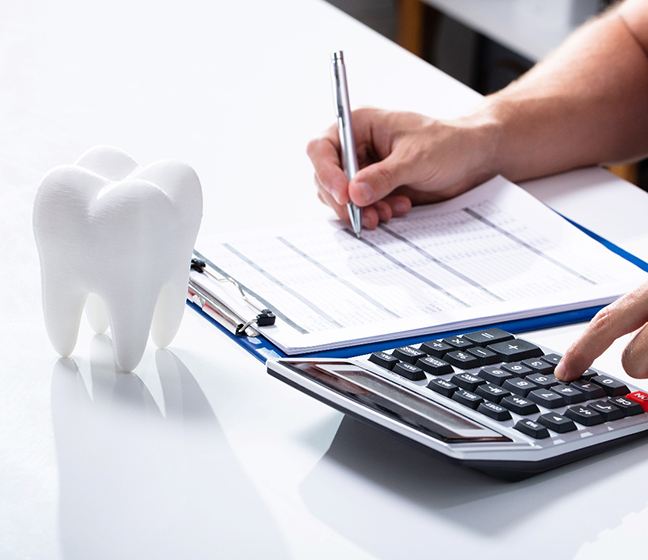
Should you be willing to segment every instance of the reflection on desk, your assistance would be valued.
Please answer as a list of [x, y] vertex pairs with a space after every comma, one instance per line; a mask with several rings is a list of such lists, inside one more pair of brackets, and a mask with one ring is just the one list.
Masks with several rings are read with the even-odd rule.
[[[301, 494], [308, 509], [318, 518], [362, 548], [383, 559], [428, 558], [433, 551], [443, 551], [443, 559], [480, 558], [497, 543], [499, 558], [519, 558], [532, 551], [532, 557], [559, 559], [590, 558], [588, 542], [604, 540], [603, 533], [619, 527], [629, 512], [648, 508], [648, 486], [635, 487], [630, 495], [626, 486], [627, 470], [640, 468], [646, 457], [646, 448], [640, 442], [516, 483], [503, 482], [472, 470], [456, 466], [389, 433], [349, 417], [345, 417], [327, 453], [301, 485]], [[614, 554], [622, 556], [618, 534], [612, 541]], [[627, 553], [636, 553], [635, 544], [626, 540]]]
[[63, 557], [83, 559], [175, 558], [179, 559], [287, 557], [287, 551], [273, 520], [253, 486], [244, 474], [225, 439], [213, 411], [194, 377], [174, 354], [166, 350], [156, 351], [157, 376], [144, 380], [134, 375], [114, 371], [110, 341], [106, 336], [96, 336], [92, 341], [90, 371], [80, 371], [72, 359], [61, 359], [55, 365], [52, 377], [52, 405], [59, 474], [59, 529]]

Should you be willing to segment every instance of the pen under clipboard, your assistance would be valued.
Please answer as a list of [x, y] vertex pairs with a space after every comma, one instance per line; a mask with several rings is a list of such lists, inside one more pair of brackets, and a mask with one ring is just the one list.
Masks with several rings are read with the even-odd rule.
[[[253, 294], [247, 292], [239, 282], [218, 268], [201, 254], [195, 251], [190, 266], [194, 274], [190, 274], [188, 290], [188, 299], [210, 317], [226, 328], [237, 337], [254, 336], [258, 334], [255, 328], [260, 327], [273, 326], [276, 321], [276, 316], [272, 310], [259, 304]], [[233, 292], [250, 310], [250, 315], [245, 315], [226, 300], [223, 294], [216, 294], [215, 286], [226, 284], [234, 288]], [[228, 294], [230, 298], [233, 294]]]

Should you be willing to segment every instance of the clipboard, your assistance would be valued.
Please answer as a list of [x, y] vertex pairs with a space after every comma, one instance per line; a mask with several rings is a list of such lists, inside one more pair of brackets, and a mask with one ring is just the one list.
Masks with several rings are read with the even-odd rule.
[[[243, 314], [207, 288], [205, 283], [190, 278], [188, 290], [187, 305], [196, 311], [222, 332], [264, 364], [268, 359], [285, 358], [286, 354], [262, 335], [263, 327], [274, 324], [276, 317], [274, 313], [257, 294], [247, 291], [233, 278], [226, 274], [205, 256], [194, 250], [191, 266], [192, 270], [216, 282], [226, 283], [235, 288], [242, 303], [249, 309], [249, 313]], [[579, 309], [496, 323], [491, 323], [475, 326], [472, 330], [495, 327], [514, 333], [519, 333], [573, 324], [590, 320], [603, 306], [594, 306]], [[389, 349], [398, 346], [404, 346], [424, 342], [430, 339], [430, 334], [389, 340], [291, 356], [307, 358], [321, 357], [334, 358], [347, 358]], [[617, 245], [563, 215], [558, 213], [561, 217], [606, 248], [644, 271], [648, 273], [648, 263]], [[443, 338], [467, 332], [463, 329], [434, 333], [434, 338]]]

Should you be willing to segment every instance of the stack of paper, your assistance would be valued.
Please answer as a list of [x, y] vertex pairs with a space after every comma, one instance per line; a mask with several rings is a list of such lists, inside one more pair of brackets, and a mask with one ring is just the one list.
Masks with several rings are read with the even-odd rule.
[[596, 242], [514, 184], [498, 177], [450, 201], [414, 209], [407, 217], [395, 219], [373, 231], [364, 231], [360, 241], [340, 224], [327, 222], [280, 229], [212, 241], [208, 246], [197, 248], [222, 272], [236, 279], [246, 292], [277, 314], [277, 325], [261, 329], [262, 334], [288, 354], [329, 349], [408, 336], [446, 331], [604, 304], [641, 283], [647, 274]]

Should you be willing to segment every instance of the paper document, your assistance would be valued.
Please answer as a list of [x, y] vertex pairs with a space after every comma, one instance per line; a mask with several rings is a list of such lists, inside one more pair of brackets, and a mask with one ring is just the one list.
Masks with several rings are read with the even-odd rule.
[[415, 208], [407, 217], [395, 219], [373, 231], [364, 230], [360, 240], [341, 224], [326, 222], [274, 229], [212, 242], [198, 249], [219, 271], [236, 279], [247, 294], [277, 314], [277, 324], [259, 331], [289, 355], [468, 327], [604, 304], [641, 283], [647, 274], [593, 240], [516, 185], [498, 177], [456, 198], [437, 204]]

